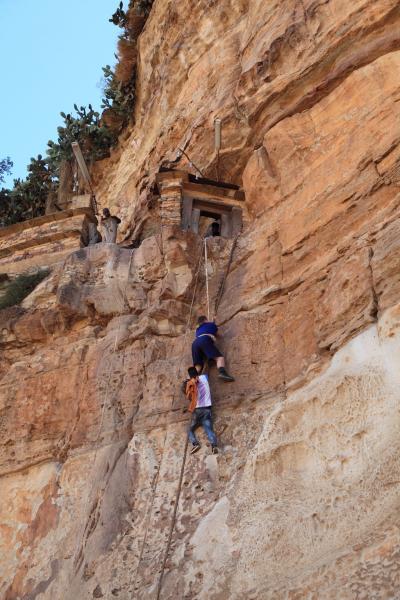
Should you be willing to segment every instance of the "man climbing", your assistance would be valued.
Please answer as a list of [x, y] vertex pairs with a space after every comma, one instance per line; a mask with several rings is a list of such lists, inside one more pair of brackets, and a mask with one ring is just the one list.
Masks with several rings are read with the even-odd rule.
[[215, 344], [215, 338], [218, 332], [218, 328], [214, 321], [213, 322], [207, 321], [206, 316], [200, 316], [198, 319], [198, 326], [196, 330], [195, 339], [192, 344], [192, 354], [193, 362], [199, 374], [203, 370], [205, 359], [211, 360], [212, 359], [216, 360], [218, 371], [218, 377], [227, 382], [233, 382], [234, 378], [230, 375], [228, 373], [225, 368], [225, 360], [222, 354]]
[[201, 425], [206, 433], [208, 439], [211, 444], [213, 454], [218, 454], [217, 439], [213, 429], [212, 416], [212, 405], [211, 394], [207, 374], [199, 375], [196, 367], [189, 367], [188, 371], [189, 379], [186, 383], [186, 396], [190, 402], [189, 406], [189, 410], [192, 414], [191, 420], [188, 433], [189, 440], [192, 444], [191, 453], [192, 455], [200, 449], [200, 444], [195, 434], [195, 430]]
[[116, 243], [118, 225], [122, 222], [117, 216], [112, 216], [108, 208], [103, 208], [103, 216], [101, 219], [101, 224], [103, 228], [104, 232], [104, 241], [107, 243]]

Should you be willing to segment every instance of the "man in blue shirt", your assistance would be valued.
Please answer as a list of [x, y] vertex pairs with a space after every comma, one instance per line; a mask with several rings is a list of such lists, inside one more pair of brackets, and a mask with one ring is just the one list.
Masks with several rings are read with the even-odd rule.
[[225, 368], [225, 360], [222, 354], [215, 344], [218, 328], [215, 322], [209, 322], [205, 316], [200, 316], [198, 319], [198, 326], [196, 330], [195, 339], [192, 345], [192, 351], [193, 363], [200, 374], [203, 369], [205, 360], [215, 359], [217, 365], [219, 376], [223, 381], [230, 382], [234, 381], [233, 377], [229, 375]]

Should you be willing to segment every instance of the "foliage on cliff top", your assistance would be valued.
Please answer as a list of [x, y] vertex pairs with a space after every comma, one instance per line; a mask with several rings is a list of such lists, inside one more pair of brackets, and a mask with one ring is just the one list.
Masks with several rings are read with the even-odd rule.
[[123, 8], [123, 2], [121, 1], [115, 12], [108, 21], [124, 30], [124, 35], [126, 35], [128, 31], [130, 19], [131, 15], [136, 15], [146, 17], [148, 16], [151, 10], [154, 0], [131, 0], [127, 12]]
[[0, 298], [0, 309], [7, 308], [21, 303], [36, 287], [36, 286], [48, 276], [50, 271], [47, 269], [41, 269], [34, 273], [25, 273], [18, 276], [10, 282], [5, 284], [5, 292]]
[[127, 12], [122, 8], [124, 3], [120, 2], [115, 12], [109, 20], [123, 30], [118, 42], [119, 60], [114, 70], [110, 65], [103, 66], [104, 86], [101, 108], [106, 111], [101, 115], [93, 109], [91, 103], [87, 108], [83, 106], [79, 107], [74, 103], [75, 116], [69, 113], [60, 112], [65, 124], [57, 128], [58, 138], [56, 142], [49, 140], [48, 145], [48, 162], [53, 175], [57, 175], [61, 160], [68, 160], [72, 159], [71, 142], [77, 140], [87, 161], [92, 162], [107, 156], [110, 148], [116, 143], [119, 133], [131, 120], [136, 99], [136, 70], [137, 40], [153, 5], [153, 0], [131, 0]]
[[39, 154], [36, 159], [32, 157], [28, 169], [28, 177], [24, 180], [19, 179], [14, 179], [14, 185], [12, 190], [3, 188], [0, 192], [0, 226], [7, 226], [22, 221], [42, 215], [44, 212], [48, 195], [54, 188], [55, 184], [53, 180], [52, 172], [46, 160]]
[[13, 164], [13, 163], [10, 158], [11, 157], [7, 157], [3, 159], [0, 159], [0, 183], [4, 183], [4, 176], [10, 174]]
[[[101, 106], [104, 111], [102, 115], [94, 110], [90, 103], [87, 107], [74, 105], [75, 114], [61, 112], [64, 123], [57, 128], [57, 141], [48, 141], [47, 158], [43, 159], [40, 154], [37, 159], [32, 159], [28, 167], [29, 174], [25, 180], [15, 179], [13, 190], [3, 188], [0, 192], [0, 226], [8, 225], [44, 214], [47, 195], [56, 189], [62, 161], [72, 159], [71, 141], [78, 141], [86, 160], [90, 163], [108, 156], [111, 147], [115, 144], [122, 129], [132, 120], [136, 98], [136, 68], [137, 40], [153, 5], [153, 0], [131, 0], [127, 12], [122, 8], [124, 3], [120, 2], [115, 12], [109, 20], [123, 30], [118, 43], [119, 61], [114, 70], [108, 65], [103, 68], [104, 82], [104, 95]], [[8, 157], [0, 162], [0, 184], [3, 180], [1, 175], [8, 172], [12, 163]]]
[[121, 2], [109, 20], [123, 31], [119, 36], [118, 49], [118, 63], [113, 70], [109, 64], [103, 68], [103, 72], [105, 84], [104, 89], [104, 96], [101, 107], [108, 113], [104, 117], [109, 119], [113, 115], [112, 123], [117, 130], [122, 130], [132, 118], [136, 99], [136, 83], [137, 41], [153, 5], [153, 0], [131, 0], [127, 12], [123, 8], [123, 3]]
[[115, 139], [112, 133], [101, 121], [100, 114], [94, 110], [90, 103], [87, 108], [83, 106], [79, 107], [74, 103], [75, 114], [61, 112], [60, 114], [64, 121], [63, 125], [57, 128], [58, 137], [56, 142], [51, 140], [48, 142], [47, 159], [49, 167], [53, 175], [58, 175], [58, 171], [60, 164], [63, 160], [71, 160], [73, 156], [71, 144], [74, 140], [79, 143], [83, 153], [89, 160], [96, 160], [102, 158], [106, 155], [111, 144], [114, 143]]

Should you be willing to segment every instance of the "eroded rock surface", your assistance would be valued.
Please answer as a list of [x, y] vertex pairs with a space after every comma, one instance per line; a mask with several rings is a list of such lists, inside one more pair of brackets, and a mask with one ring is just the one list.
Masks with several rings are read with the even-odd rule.
[[[16, 310], [1, 315], [0, 526], [1, 594], [6, 600], [119, 598], [340, 600], [397, 598], [400, 583], [399, 472], [400, 247], [399, 192], [400, 89], [399, 6], [394, 0], [343, 2], [204, 2], [180, 4], [157, 0], [140, 39], [137, 123], [110, 160], [98, 166], [98, 199], [123, 216], [123, 233], [137, 248], [101, 244], [72, 253]], [[172, 164], [182, 147], [209, 178], [216, 175], [212, 130], [214, 116], [222, 117], [221, 177], [243, 183], [249, 217], [235, 246], [217, 317], [234, 384], [219, 384], [213, 368], [210, 375], [221, 454], [211, 455], [204, 438], [200, 453], [185, 458], [185, 430], [188, 417], [179, 384], [190, 361], [191, 316], [207, 309], [200, 237], [161, 224], [153, 184], [160, 165]], [[217, 297], [234, 241], [216, 238], [209, 241], [211, 309]]]

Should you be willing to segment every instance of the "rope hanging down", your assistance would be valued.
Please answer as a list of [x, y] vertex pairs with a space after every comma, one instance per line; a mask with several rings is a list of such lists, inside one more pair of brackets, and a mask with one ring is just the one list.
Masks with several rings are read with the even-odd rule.
[[205, 275], [206, 287], [207, 309], [207, 316], [209, 322], [210, 320], [210, 304], [209, 293], [208, 272], [208, 265], [207, 244], [207, 237], [205, 237], [204, 240], [204, 259]]
[[[181, 474], [179, 480], [170, 529], [167, 542], [165, 555], [164, 555], [159, 579], [157, 589], [157, 600], [160, 596], [163, 576], [164, 573], [176, 520], [176, 516], [181, 492], [184, 469], [187, 457], [188, 439], [186, 439], [183, 455], [181, 469]], [[147, 536], [150, 529], [150, 524], [151, 514], [157, 488], [161, 465], [160, 462], [153, 486], [153, 492], [150, 504], [146, 514], [146, 520], [145, 534], [142, 542], [134, 578], [135, 591], [138, 584], [138, 578], [140, 566], [147, 541]], [[194, 289], [185, 330], [183, 348], [185, 348], [187, 335], [190, 329], [194, 303], [198, 282], [201, 265], [202, 253], [200, 248], [199, 257], [196, 265]], [[185, 350], [183, 350], [178, 364], [177, 375], [179, 377], [180, 371], [185, 354]], [[164, 440], [164, 446], [167, 433], [167, 428]]]
[[[175, 499], [173, 512], [166, 548], [163, 559], [158, 582], [156, 596], [156, 600], [160, 600], [164, 574], [170, 550], [173, 534], [175, 527], [178, 508], [181, 492], [187, 455], [189, 440], [187, 435], [186, 437], [185, 444], [178, 485]], [[215, 307], [215, 315], [223, 294], [225, 282], [228, 275], [233, 258], [235, 248], [240, 232], [234, 240], [231, 249], [226, 269], [218, 291]], [[184, 339], [185, 341], [190, 326], [191, 318], [197, 287], [198, 279], [201, 263], [202, 253], [200, 253], [197, 270], [193, 295]], [[204, 253], [206, 280], [208, 319], [210, 308], [208, 281], [208, 266], [207, 243], [205, 237], [204, 242]], [[185, 354], [185, 350], [183, 350], [178, 368], [178, 374]]]
[[[216, 315], [223, 295], [225, 283], [230, 270], [230, 267], [232, 263], [234, 253], [240, 233], [234, 238], [231, 248], [226, 268], [217, 293], [214, 308], [214, 319]], [[209, 322], [210, 320], [210, 306], [209, 285], [208, 262], [207, 237], [204, 240], [204, 251], [205, 273], [206, 288], [207, 308], [207, 316]]]
[[238, 239], [240, 235], [240, 231], [239, 233], [234, 239], [231, 248], [230, 253], [225, 271], [224, 275], [220, 284], [215, 303], [214, 308], [214, 316], [216, 316], [223, 294], [226, 280], [229, 273], [237, 243]]
[[[156, 600], [159, 600], [161, 592], [165, 569], [169, 554], [173, 533], [175, 528], [177, 512], [181, 493], [188, 448], [188, 436], [186, 436], [184, 449], [176, 495], [174, 503], [174, 507], [165, 551], [162, 563], [157, 587]], [[183, 349], [178, 366], [178, 378], [184, 357], [186, 353], [185, 348], [186, 339], [190, 328], [194, 304], [197, 289], [202, 257], [202, 252], [200, 251], [196, 269], [195, 282], [186, 328], [183, 345]]]

